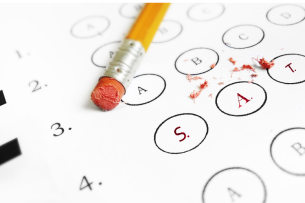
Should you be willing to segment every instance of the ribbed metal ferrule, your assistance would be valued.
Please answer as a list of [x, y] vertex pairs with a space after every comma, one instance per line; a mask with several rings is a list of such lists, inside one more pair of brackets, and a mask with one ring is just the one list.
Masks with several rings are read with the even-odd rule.
[[126, 92], [127, 87], [128, 87], [132, 80], [139, 66], [141, 61], [145, 54], [145, 51], [141, 43], [138, 41], [133, 40], [129, 39], [125, 39], [119, 49], [116, 53], [113, 59], [110, 63], [108, 68], [105, 73], [103, 77], [110, 77], [114, 78], [121, 83], [124, 87]]

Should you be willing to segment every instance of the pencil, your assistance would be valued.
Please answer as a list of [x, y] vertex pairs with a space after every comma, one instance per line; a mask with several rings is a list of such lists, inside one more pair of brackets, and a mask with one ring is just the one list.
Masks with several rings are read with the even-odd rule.
[[126, 92], [127, 87], [129, 86], [138, 68], [141, 61], [148, 49], [170, 4], [171, 3], [147, 3], [140, 14], [127, 36], [122, 43], [119, 49], [110, 63], [104, 75], [100, 78], [98, 83], [91, 94], [91, 99], [95, 105], [96, 105], [104, 111], [108, 111], [114, 109], [120, 102], [122, 97]]

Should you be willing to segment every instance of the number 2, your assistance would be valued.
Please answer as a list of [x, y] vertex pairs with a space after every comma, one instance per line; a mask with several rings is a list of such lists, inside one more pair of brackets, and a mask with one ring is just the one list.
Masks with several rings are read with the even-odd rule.
[[34, 80], [30, 82], [29, 85], [30, 87], [31, 85], [31, 83], [35, 82], [36, 84], [36, 85], [32, 92], [34, 92], [42, 88], [40, 87], [39, 86], [39, 82], [36, 80]]
[[52, 134], [55, 136], [59, 136], [63, 134], [64, 133], [64, 129], [62, 128], [61, 127], [60, 123], [54, 123], [51, 127], [52, 130], [54, 125], [58, 125], [58, 127], [54, 130], [61, 130], [61, 133], [59, 134]]

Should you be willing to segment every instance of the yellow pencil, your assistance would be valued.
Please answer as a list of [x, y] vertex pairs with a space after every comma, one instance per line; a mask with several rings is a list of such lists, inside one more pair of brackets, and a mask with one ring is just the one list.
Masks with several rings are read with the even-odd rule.
[[122, 97], [125, 93], [127, 88], [131, 82], [140, 63], [151, 43], [167, 10], [170, 5], [169, 3], [147, 3], [140, 14], [126, 38], [110, 63], [108, 68], [103, 76], [99, 80], [91, 95], [91, 100], [104, 111], [109, 111], [116, 107], [120, 102]]

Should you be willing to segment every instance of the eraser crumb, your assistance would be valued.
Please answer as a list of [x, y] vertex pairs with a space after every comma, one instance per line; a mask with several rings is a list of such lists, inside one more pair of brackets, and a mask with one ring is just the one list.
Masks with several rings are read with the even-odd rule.
[[187, 79], [190, 83], [192, 79], [193, 80], [203, 79], [203, 78], [196, 76], [194, 76], [194, 77], [188, 74], [187, 75]]
[[234, 66], [236, 62], [236, 60], [235, 62], [231, 56], [229, 59], [229, 61], [233, 63]]
[[253, 57], [253, 59], [254, 59], [259, 63], [263, 69], [269, 69], [274, 65], [274, 61], [273, 59], [270, 63], [268, 62], [263, 58], [258, 60], [258, 56], [256, 59]]

